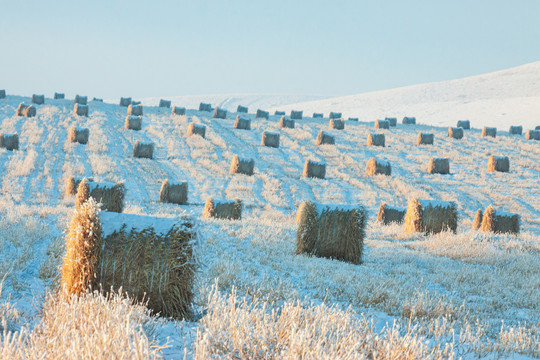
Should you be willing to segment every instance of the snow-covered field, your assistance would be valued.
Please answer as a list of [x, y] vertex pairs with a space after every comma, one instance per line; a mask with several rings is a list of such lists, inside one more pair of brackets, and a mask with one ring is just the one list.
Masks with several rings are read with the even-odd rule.
[[[485, 357], [512, 356], [518, 358], [540, 357], [540, 142], [507, 134], [509, 125], [523, 125], [524, 131], [540, 124], [540, 62], [500, 72], [464, 79], [339, 98], [242, 96], [188, 97], [170, 98], [175, 105], [188, 107], [187, 116], [170, 116], [170, 110], [145, 105], [142, 132], [124, 130], [126, 108], [110, 103], [89, 102], [90, 117], [72, 116], [73, 100], [46, 100], [34, 118], [16, 117], [15, 110], [20, 102], [30, 103], [30, 97], [9, 96], [0, 100], [0, 132], [20, 134], [20, 151], [0, 151], [0, 332], [31, 328], [40, 321], [47, 290], [55, 284], [63, 251], [64, 230], [73, 210], [73, 199], [61, 196], [67, 176], [90, 176], [99, 181], [124, 181], [127, 189], [125, 212], [173, 217], [188, 211], [200, 223], [201, 239], [197, 252], [201, 265], [195, 284], [195, 311], [201, 319], [191, 322], [156, 321], [147, 333], [156, 343], [171, 345], [161, 352], [167, 358], [197, 357], [252, 358], [353, 358], [378, 356], [385, 358]], [[363, 265], [354, 265], [332, 260], [295, 255], [296, 227], [294, 216], [299, 203], [308, 200], [332, 204], [363, 204], [370, 211]], [[457, 234], [445, 233], [431, 236], [403, 234], [403, 225], [383, 227], [374, 222], [380, 202], [404, 207], [410, 197], [456, 201], [460, 220]], [[521, 215], [520, 236], [485, 234], [470, 230], [475, 211], [488, 205]], [[296, 122], [296, 129], [279, 129], [279, 116], [255, 120], [256, 108], [318, 112], [341, 111], [345, 117], [358, 117], [360, 122], [346, 122], [344, 131], [328, 129], [328, 119], [305, 118]], [[201, 220], [203, 204], [208, 197], [243, 200], [244, 206], [241, 222]], [[229, 113], [226, 120], [212, 119], [210, 113], [192, 110], [202, 100], [234, 111], [238, 104], [250, 106], [251, 131], [232, 129], [236, 113]], [[176, 206], [157, 202], [162, 180], [189, 182], [189, 206]], [[402, 125], [386, 130], [374, 130], [374, 120], [387, 116], [417, 116], [418, 125]], [[255, 176], [228, 174], [233, 155], [255, 159]], [[372, 156], [392, 163], [392, 176], [365, 176], [366, 163]], [[326, 180], [301, 177], [306, 158], [327, 163]], [[90, 140], [86, 146], [67, 142], [67, 129], [73, 125], [90, 128]], [[449, 157], [451, 175], [431, 175], [426, 172], [430, 157]], [[155, 143], [154, 160], [132, 158], [132, 146], [136, 140]], [[487, 173], [489, 155], [509, 156], [510, 173]], [[468, 118], [473, 128], [460, 140], [447, 138], [447, 126]], [[263, 130], [281, 133], [279, 149], [260, 146]], [[189, 122], [207, 125], [206, 138], [185, 136]], [[372, 132], [386, 134], [386, 147], [366, 147], [366, 138]], [[320, 129], [336, 136], [336, 145], [315, 146], [315, 139]], [[435, 133], [435, 145], [416, 146], [416, 136], [419, 131]], [[497, 138], [481, 138], [479, 129], [485, 125], [498, 127]], [[144, 105], [157, 103], [158, 99], [143, 99]]]

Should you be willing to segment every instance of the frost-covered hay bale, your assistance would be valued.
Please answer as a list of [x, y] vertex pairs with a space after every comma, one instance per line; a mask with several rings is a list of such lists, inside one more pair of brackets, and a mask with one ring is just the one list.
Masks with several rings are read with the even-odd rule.
[[449, 159], [447, 158], [436, 158], [432, 157], [429, 162], [428, 169], [428, 173], [433, 174], [449, 174], [450, 172]]
[[520, 217], [518, 214], [510, 213], [499, 211], [494, 210], [491, 204], [485, 211], [483, 216], [481, 225], [480, 230], [485, 232], [504, 233], [518, 234], [520, 230]]
[[159, 201], [165, 203], [170, 203], [183, 205], [187, 204], [188, 196], [188, 182], [171, 183], [167, 180], [164, 180], [161, 187], [159, 197]]
[[0, 99], [2, 99], [6, 98], [6, 93], [5, 89], [0, 89]]
[[329, 128], [339, 130], [343, 130], [345, 126], [345, 123], [343, 119], [339, 118], [334, 118], [329, 120]]
[[449, 127], [448, 130], [448, 137], [456, 139], [462, 139], [464, 134], [464, 129], [460, 127]]
[[350, 117], [347, 119], [350, 121], [358, 122], [360, 120], [358, 118]]
[[14, 150], [18, 150], [19, 148], [19, 138], [17, 133], [12, 134], [8, 134], [0, 133], [0, 148], [4, 148], [11, 151]]
[[414, 117], [404, 117], [402, 120], [402, 124], [406, 124], [407, 126], [407, 124], [411, 125], [412, 124], [416, 124], [416, 118]]
[[366, 168], [366, 174], [371, 176], [380, 174], [390, 176], [391, 174], [391, 166], [389, 162], [385, 161], [378, 160], [374, 158], [371, 158], [368, 162]]
[[245, 107], [241, 105], [238, 105], [237, 109], [237, 113], [248, 113], [248, 107]]
[[521, 126], [510, 126], [509, 130], [509, 134], [512, 135], [522, 135], [523, 131], [523, 127]]
[[473, 230], [479, 230], [481, 226], [483, 217], [483, 211], [480, 209], [478, 209], [475, 215], [472, 226]]
[[75, 97], [74, 101], [76, 104], [87, 105], [87, 96], [81, 96], [77, 94]]
[[94, 97], [92, 100], [92, 101], [97, 102], [101, 102], [102, 104], [103, 100], [104, 99]]
[[203, 213], [203, 217], [208, 218], [213, 218], [233, 220], [240, 220], [242, 213], [242, 203], [240, 199], [234, 200], [217, 200], [210, 198], [206, 201]]
[[406, 209], [401, 208], [397, 207], [392, 207], [386, 204], [387, 203], [382, 203], [379, 209], [377, 218], [377, 222], [378, 222], [384, 225], [387, 225], [391, 223], [402, 223], [404, 219], [406, 213]]
[[132, 98], [130, 97], [125, 97], [127, 98], [121, 97], [120, 100], [119, 105], [124, 107], [128, 107], [132, 102]]
[[318, 135], [316, 141], [316, 145], [318, 146], [326, 144], [332, 145], [335, 144], [335, 139], [333, 135], [327, 133], [322, 130], [318, 133]]
[[540, 140], [540, 129], [538, 130], [527, 130], [525, 134], [525, 139], [530, 140]]
[[379, 120], [379, 119], [375, 121], [375, 129], [389, 129], [390, 125], [389, 121], [385, 120]]
[[89, 129], [87, 128], [78, 128], [74, 126], [73, 126], [69, 128], [68, 137], [68, 141], [71, 142], [76, 142], [80, 144], [86, 144], [88, 143], [89, 135]]
[[171, 101], [169, 100], [160, 99], [159, 106], [161, 108], [170, 108], [171, 106]]
[[385, 135], [383, 134], [375, 134], [371, 133], [369, 134], [368, 135], [367, 142], [367, 146], [378, 146], [385, 147]]
[[27, 105], [23, 103], [20, 103], [16, 111], [17, 116], [32, 117], [36, 116], [37, 111], [35, 107], [32, 105]]
[[329, 115], [329, 119], [338, 119], [342, 118], [342, 113], [340, 112], [330, 112]]
[[40, 95], [34, 94], [32, 96], [32, 103], [39, 105], [44, 104], [45, 100], [45, 96], [44, 95]]
[[215, 107], [213, 114], [213, 118], [225, 119], [227, 115], [227, 111], [224, 109], [218, 108], [220, 107]]
[[496, 156], [492, 155], [488, 160], [488, 172], [509, 172], [509, 158], [505, 156]]
[[256, 118], [263, 118], [268, 119], [269, 117], [269, 112], [267, 111], [262, 110], [258, 109], [256, 113]]
[[[72, 196], [76, 195], [78, 190], [79, 186], [83, 179], [86, 179], [87, 182], [93, 182], [93, 178], [76, 177], [70, 176], [66, 179], [65, 186], [65, 195], [68, 196]], [[88, 194], [89, 197], [89, 192]], [[89, 191], [89, 187], [88, 190]]]
[[295, 127], [295, 120], [288, 118], [283, 115], [284, 116], [281, 116], [279, 127], [282, 128], [289, 128], [294, 129]]
[[242, 174], [250, 176], [252, 176], [254, 172], [254, 159], [241, 158], [237, 155], [236, 154], [233, 158], [230, 169], [230, 174]]
[[315, 160], [306, 159], [303, 174], [304, 177], [315, 178], [324, 179], [326, 174], [326, 164], [322, 162], [314, 161]]
[[306, 254], [349, 262], [355, 264], [361, 264], [363, 252], [365, 232], [365, 228], [367, 220], [367, 213], [364, 207], [360, 206], [334, 205], [328, 205], [316, 204], [312, 202], [305, 202], [300, 205], [297, 215], [298, 223], [296, 254]]
[[303, 117], [303, 111], [299, 111], [291, 110], [290, 117], [292, 119], [297, 120], [301, 120]]
[[323, 118], [323, 116], [324, 118], [323, 113], [313, 113], [313, 118]]
[[133, 101], [132, 100], [131, 105], [135, 106], [143, 104], [140, 102], [142, 101]]
[[79, 116], [88, 116], [89, 110], [88, 105], [83, 105], [76, 103], [74, 105], [74, 109], [73, 114]]
[[205, 138], [206, 126], [192, 123], [190, 123], [188, 127], [187, 134], [187, 136], [198, 135], [199, 135], [204, 138]]
[[389, 122], [389, 126], [392, 127], [396, 127], [397, 125], [397, 118], [395, 117], [385, 117], [385, 120]]
[[138, 116], [142, 116], [143, 114], [143, 106], [139, 104], [140, 105], [133, 105], [133, 103], [128, 106], [128, 110], [127, 114], [129, 115]]
[[278, 133], [271, 132], [267, 131], [263, 131], [261, 145], [268, 147], [270, 147], [279, 148], [280, 138], [280, 134]]
[[203, 103], [201, 102], [199, 106], [199, 111], [205, 111], [210, 112], [212, 111], [212, 107], [211, 104], [207, 103]]
[[89, 290], [100, 290], [106, 293], [122, 291], [135, 301], [142, 302], [154, 313], [180, 320], [190, 316], [190, 309], [193, 296], [193, 285], [195, 270], [195, 262], [193, 256], [193, 245], [196, 234], [193, 224], [189, 219], [167, 218], [129, 214], [117, 214], [99, 210], [94, 200], [90, 200], [74, 213], [66, 239], [66, 252], [62, 269], [61, 286], [65, 297], [80, 295]]
[[432, 133], [425, 133], [419, 132], [417, 138], [417, 145], [433, 145], [434, 139], [434, 134]]
[[468, 120], [459, 120], [457, 123], [457, 127], [459, 127], [465, 130], [470, 130], [470, 121]]
[[142, 116], [137, 116], [127, 115], [125, 119], [125, 128], [129, 130], [137, 130], [137, 131], [141, 130], [142, 126]]
[[285, 111], [280, 111], [276, 110], [275, 113], [276, 116], [284, 116], [286, 115]]
[[141, 143], [141, 142], [137, 140], [133, 148], [133, 156], [137, 158], [145, 158], [152, 159], [153, 157], [154, 144], [152, 143]]
[[251, 130], [251, 119], [249, 118], [238, 115], [237, 116], [234, 124], [234, 128], [237, 129]]
[[[126, 189], [124, 184], [120, 182], [119, 183], [107, 182], [98, 182], [90, 181], [86, 179], [83, 179], [78, 182], [76, 197], [76, 207], [80, 207], [86, 201], [91, 197], [101, 204], [101, 209], [107, 211], [120, 213], [123, 211], [125, 194]], [[67, 179], [69, 183], [71, 180]], [[76, 183], [78, 181], [72, 180]], [[66, 192], [68, 190], [66, 185]]]
[[413, 199], [409, 201], [405, 218], [405, 232], [410, 233], [414, 232], [431, 233], [439, 233], [442, 231], [450, 230], [455, 233], [457, 228], [457, 222], [458, 218], [457, 209], [457, 205], [453, 202], [429, 200], [423, 200]]
[[186, 109], [185, 107], [173, 106], [172, 111], [172, 115], [185, 115], [186, 113]]
[[491, 137], [495, 138], [496, 137], [497, 129], [494, 127], [483, 127], [483, 129], [481, 135], [483, 137]]

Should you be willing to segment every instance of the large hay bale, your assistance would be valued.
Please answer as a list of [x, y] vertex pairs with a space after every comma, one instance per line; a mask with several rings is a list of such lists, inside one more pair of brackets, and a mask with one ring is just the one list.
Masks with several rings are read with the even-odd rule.
[[481, 226], [482, 222], [483, 215], [483, 211], [480, 209], [478, 209], [475, 215], [472, 226], [473, 230], [479, 230]]
[[434, 134], [432, 133], [425, 133], [419, 132], [417, 138], [417, 145], [433, 145], [434, 139]]
[[289, 128], [294, 129], [295, 127], [295, 120], [288, 118], [287, 117], [283, 115], [282, 117], [281, 115], [279, 127], [282, 128]]
[[385, 120], [381, 120], [377, 119], [375, 122], [375, 129], [389, 129], [390, 125], [389, 121]]
[[[120, 213], [123, 211], [125, 194], [125, 185], [121, 182], [117, 183], [109, 182], [98, 182], [90, 181], [86, 178], [78, 182], [76, 197], [76, 207], [78, 208], [87, 201], [89, 197], [91, 197], [101, 204], [101, 209], [107, 211]], [[66, 192], [72, 189], [68, 189], [69, 183], [73, 181], [75, 185], [78, 181], [68, 179], [68, 183], [66, 187]]]
[[256, 113], [256, 118], [263, 118], [268, 119], [269, 117], [269, 112], [267, 111], [262, 110], [258, 109]]
[[119, 105], [124, 107], [128, 107], [132, 102], [132, 98], [130, 97], [125, 97], [127, 98], [122, 97], [121, 96]]
[[32, 105], [27, 105], [23, 103], [20, 103], [17, 108], [16, 113], [17, 116], [32, 117], [36, 116], [37, 111], [35, 107]]
[[456, 139], [462, 139], [464, 134], [464, 129], [460, 127], [449, 127], [448, 130], [448, 137], [450, 137]]
[[333, 135], [327, 133], [322, 130], [319, 131], [316, 141], [316, 145], [318, 146], [326, 144], [332, 145], [335, 144], [335, 139]]
[[303, 174], [304, 177], [315, 178], [323, 179], [325, 178], [326, 170], [326, 164], [322, 162], [315, 161], [310, 159], [306, 159]]
[[368, 135], [367, 142], [367, 146], [378, 146], [385, 147], [385, 135], [383, 134], [375, 134], [371, 133], [369, 134]]
[[74, 103], [83, 105], [87, 105], [87, 96], [81, 96], [77, 94], [75, 97], [74, 102]]
[[186, 109], [185, 107], [173, 106], [172, 111], [172, 115], [185, 115], [186, 113]]
[[494, 127], [483, 127], [483, 129], [481, 135], [483, 137], [491, 137], [495, 138], [496, 137], [497, 129]]
[[88, 105], [83, 105], [76, 103], [74, 105], [74, 109], [73, 114], [79, 116], [88, 116], [89, 110]]
[[522, 135], [523, 131], [523, 127], [521, 126], [510, 126], [509, 130], [509, 134], [512, 135]]
[[234, 124], [234, 128], [237, 129], [251, 130], [251, 119], [249, 118], [238, 115], [237, 116]]
[[416, 124], [416, 118], [414, 117], [404, 117], [402, 120], [402, 124]]
[[217, 200], [210, 198], [206, 201], [203, 213], [203, 217], [208, 218], [213, 218], [233, 220], [240, 220], [242, 213], [242, 203], [240, 199], [234, 200]]
[[227, 115], [227, 111], [216, 106], [213, 113], [213, 118], [225, 119]]
[[71, 142], [76, 142], [80, 144], [86, 144], [88, 143], [89, 135], [89, 129], [87, 128], [76, 128], [75, 126], [71, 126], [69, 130], [68, 135], [68, 141]]
[[357, 118], [349, 117], [348, 120], [351, 121], [357, 122], [360, 120]]
[[488, 160], [488, 172], [509, 172], [509, 158], [504, 156], [496, 156], [492, 155]]
[[140, 105], [133, 105], [133, 103], [128, 106], [128, 111], [127, 113], [128, 115], [141, 116], [143, 115], [143, 106], [139, 104]]
[[406, 209], [395, 207], [388, 206], [386, 203], [382, 203], [379, 209], [377, 218], [377, 222], [384, 224], [382, 225], [387, 225], [391, 223], [402, 223], [404, 219], [406, 213]]
[[330, 112], [329, 115], [329, 119], [338, 119], [342, 118], [342, 113], [340, 112]]
[[410, 233], [414, 232], [431, 233], [440, 233], [441, 231], [450, 230], [455, 233], [457, 229], [457, 222], [458, 218], [457, 209], [457, 205], [453, 202], [429, 200], [425, 200], [411, 199], [408, 204], [407, 211], [405, 217], [405, 232]]
[[0, 89], [0, 99], [2, 99], [6, 98], [6, 93], [5, 89]]
[[279, 148], [280, 136], [280, 134], [278, 133], [271, 132], [267, 131], [263, 131], [262, 136], [261, 145], [268, 147], [270, 147]]
[[125, 119], [125, 128], [129, 130], [134, 130], [138, 131], [141, 130], [142, 126], [142, 116], [137, 116], [127, 115]]
[[313, 113], [313, 116], [311, 117], [316, 118], [322, 118], [324, 117], [323, 113]]
[[250, 176], [252, 176], [254, 172], [254, 159], [241, 158], [237, 155], [236, 154], [233, 158], [230, 169], [230, 174], [242, 174]]
[[303, 117], [303, 111], [299, 111], [291, 110], [290, 117], [292, 119], [297, 120], [301, 120]]
[[540, 130], [529, 130], [531, 129], [527, 130], [525, 135], [525, 139], [530, 140], [540, 140]]
[[345, 123], [343, 119], [339, 118], [340, 119], [334, 118], [329, 120], [329, 128], [339, 130], [343, 130], [345, 125]]
[[62, 269], [62, 285], [63, 295], [67, 298], [73, 295], [80, 295], [88, 290], [100, 290], [106, 293], [123, 291], [132, 299], [144, 303], [156, 314], [181, 320], [190, 316], [190, 308], [193, 295], [192, 286], [194, 278], [195, 262], [193, 258], [193, 242], [196, 235], [192, 222], [187, 219], [167, 218], [129, 214], [118, 214], [100, 211], [94, 200], [89, 200], [73, 215], [66, 241], [66, 252]]
[[279, 116], [284, 116], [286, 115], [285, 111], [280, 111], [276, 110], [274, 115]]
[[297, 234], [297, 246], [296, 253], [301, 254], [305, 253], [319, 257], [324, 257], [349, 262], [355, 264], [361, 264], [363, 252], [365, 232], [365, 228], [367, 221], [367, 213], [364, 207], [360, 206], [334, 205], [328, 205], [316, 204], [312, 202], [303, 202], [298, 209], [297, 217], [299, 224]]
[[171, 101], [169, 100], [160, 99], [159, 106], [159, 108], [170, 108], [171, 106]]
[[457, 123], [457, 127], [459, 127], [465, 130], [469, 130], [470, 128], [470, 121], [468, 120], [459, 120]]
[[32, 103], [39, 105], [44, 104], [45, 100], [45, 99], [44, 95], [40, 95], [34, 94], [32, 96]]
[[205, 138], [205, 134], [206, 128], [204, 125], [194, 124], [195, 123], [190, 123], [188, 127], [187, 134], [187, 136], [198, 135], [199, 135], [204, 138]]
[[396, 127], [397, 125], [397, 118], [395, 117], [385, 117], [385, 120], [389, 122], [389, 126], [392, 127]]
[[137, 158], [146, 158], [151, 159], [153, 158], [153, 154], [154, 144], [152, 143], [141, 143], [141, 142], [137, 140], [133, 148], [133, 156]]
[[378, 160], [374, 158], [371, 158], [368, 162], [366, 168], [366, 174], [370, 176], [376, 175], [380, 174], [390, 176], [391, 174], [391, 166], [389, 162], [385, 161]]
[[238, 105], [237, 109], [237, 113], [248, 113], [248, 107], [245, 107], [241, 105]]
[[12, 134], [8, 134], [0, 133], [0, 148], [6, 148], [4, 149], [11, 151], [20, 149], [19, 148], [19, 138], [17, 133]]
[[497, 211], [490, 205], [485, 211], [482, 218], [482, 222], [480, 230], [485, 232], [504, 233], [518, 234], [520, 230], [520, 216], [517, 214]]
[[207, 103], [205, 103], [201, 102], [199, 106], [199, 111], [205, 111], [210, 112], [212, 111], [212, 107], [211, 104]]
[[433, 174], [449, 174], [450, 172], [449, 159], [447, 158], [438, 158], [432, 157], [429, 162], [428, 169], [428, 173]]
[[170, 184], [168, 180], [164, 180], [161, 187], [159, 197], [159, 201], [165, 203], [170, 203], [183, 205], [187, 204], [188, 196], [188, 183], [186, 182], [174, 183]]

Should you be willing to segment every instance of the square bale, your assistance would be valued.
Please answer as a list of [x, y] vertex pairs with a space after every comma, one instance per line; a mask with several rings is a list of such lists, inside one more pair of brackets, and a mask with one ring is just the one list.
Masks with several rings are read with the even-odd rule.
[[234, 220], [241, 220], [242, 210], [242, 201], [238, 199], [234, 200], [216, 200], [212, 198], [208, 198], [206, 202], [203, 212], [203, 218], [212, 218]]
[[378, 146], [385, 147], [385, 135], [383, 134], [379, 134], [369, 133], [367, 139], [367, 146]]
[[71, 142], [76, 142], [83, 145], [88, 143], [89, 135], [89, 129], [87, 128], [78, 128], [74, 126], [73, 126], [69, 128], [68, 137], [68, 141]]
[[142, 116], [137, 116], [127, 115], [125, 119], [125, 129], [138, 131], [142, 129]]
[[322, 130], [319, 131], [316, 141], [316, 145], [318, 146], [327, 144], [328, 145], [334, 145], [335, 143], [335, 139], [333, 135], [327, 133]]
[[250, 176], [252, 176], [254, 172], [254, 159], [241, 158], [237, 155], [236, 154], [233, 158], [230, 169], [230, 174], [242, 174]]
[[431, 174], [449, 174], [450, 172], [449, 159], [447, 158], [438, 158], [432, 157], [429, 162], [428, 169], [428, 173]]
[[143, 158], [152, 159], [153, 157], [154, 144], [152, 143], [143, 143], [137, 140], [133, 148], [133, 157], [138, 158]]
[[262, 136], [261, 145], [268, 147], [279, 148], [280, 138], [280, 134], [278, 133], [270, 132], [265, 130], [264, 132], [263, 130]]
[[250, 118], [238, 115], [237, 116], [234, 124], [234, 128], [237, 129], [250, 130], [251, 128], [251, 120]]
[[306, 159], [303, 173], [303, 177], [324, 179], [326, 174], [326, 164], [322, 162], [314, 161], [316, 160]]
[[185, 182], [174, 183], [170, 184], [168, 180], [164, 180], [161, 187], [159, 197], [159, 201], [165, 203], [171, 203], [176, 204], [183, 205], [187, 204], [188, 198], [188, 183], [184, 181]]
[[366, 174], [370, 176], [377, 175], [382, 175], [391, 176], [391, 166], [389, 162], [375, 159], [376, 158], [371, 158], [368, 162], [366, 168]]
[[187, 134], [187, 136], [198, 135], [204, 138], [205, 138], [206, 126], [192, 123], [190, 123], [188, 127]]
[[384, 225], [388, 225], [392, 223], [403, 223], [404, 218], [406, 213], [406, 209], [395, 207], [390, 206], [385, 203], [382, 203], [379, 209], [377, 217], [377, 222], [378, 222]]

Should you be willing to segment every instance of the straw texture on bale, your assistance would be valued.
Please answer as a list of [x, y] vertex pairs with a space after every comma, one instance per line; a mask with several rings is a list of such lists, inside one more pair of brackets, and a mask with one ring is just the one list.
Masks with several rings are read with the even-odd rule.
[[295, 127], [295, 120], [288, 118], [283, 115], [282, 117], [281, 115], [279, 127], [282, 128], [289, 128], [294, 129]]
[[233, 158], [230, 169], [230, 174], [242, 174], [250, 176], [252, 176], [254, 172], [254, 159], [251, 159], [241, 158], [237, 155], [236, 154]]
[[342, 113], [340, 112], [330, 112], [329, 115], [329, 119], [338, 119], [342, 118]]
[[25, 105], [24, 103], [20, 103], [18, 106], [16, 113], [18, 115], [16, 116], [32, 117], [36, 116], [36, 112], [37, 114], [36, 108], [32, 105]]
[[497, 129], [494, 127], [483, 127], [483, 129], [481, 135], [483, 137], [491, 137], [495, 138], [496, 137]]
[[297, 233], [297, 243], [296, 254], [306, 254], [349, 262], [355, 264], [361, 264], [363, 254], [366, 220], [367, 219], [365, 207], [359, 206], [319, 205], [312, 202], [305, 202], [300, 205], [297, 215], [298, 228]]
[[185, 115], [186, 113], [186, 109], [185, 107], [173, 106], [172, 111], [172, 115]]
[[389, 129], [390, 125], [389, 121], [385, 120], [379, 120], [379, 119], [375, 121], [375, 128], [378, 129]]
[[509, 130], [509, 134], [512, 135], [522, 135], [523, 131], [523, 127], [521, 126], [510, 126]]
[[538, 130], [527, 130], [525, 134], [525, 139], [530, 140], [540, 140], [540, 129]]
[[431, 174], [449, 174], [450, 172], [449, 158], [436, 158], [432, 157], [429, 162], [428, 169], [428, 173]]
[[199, 106], [199, 111], [205, 111], [210, 112], [212, 111], [212, 107], [211, 104], [207, 103], [203, 103], [201, 102]]
[[234, 125], [235, 130], [236, 129], [240, 129], [249, 130], [251, 129], [251, 119], [243, 116], [237, 115]]
[[88, 143], [89, 135], [89, 129], [87, 128], [77, 128], [73, 126], [69, 129], [68, 137], [68, 141], [71, 142], [76, 142], [80, 144], [86, 144]]
[[402, 223], [404, 219], [406, 213], [406, 209], [395, 207], [388, 206], [385, 202], [380, 206], [377, 217], [377, 222], [384, 224], [382, 225], [387, 225], [391, 223]]
[[268, 119], [269, 117], [269, 112], [267, 111], [262, 110], [258, 109], [256, 113], [256, 118], [263, 118]]
[[160, 99], [159, 106], [161, 108], [170, 108], [171, 106], [171, 101], [169, 100]]
[[497, 211], [490, 205], [485, 211], [482, 218], [482, 222], [480, 230], [485, 232], [504, 233], [518, 234], [520, 230], [520, 217], [518, 214], [508, 213]]
[[227, 111], [216, 106], [213, 113], [213, 118], [225, 119], [227, 115]]
[[325, 178], [326, 170], [326, 164], [321, 162], [313, 161], [315, 160], [306, 159], [304, 167], [303, 174], [304, 177], [315, 178], [323, 179]]
[[151, 159], [153, 158], [153, 154], [154, 144], [152, 143], [141, 143], [141, 142], [137, 140], [133, 148], [133, 156], [137, 158], [146, 158]]
[[190, 123], [188, 127], [187, 134], [187, 136], [198, 135], [199, 135], [204, 138], [205, 138], [206, 127], [203, 125], [196, 124], [192, 123]]
[[368, 135], [367, 142], [367, 146], [378, 146], [385, 147], [385, 135], [383, 134], [375, 134], [371, 133], [369, 134]]
[[357, 122], [360, 120], [357, 118], [349, 117], [348, 120], [351, 121]]
[[385, 120], [389, 122], [389, 126], [392, 127], [396, 127], [397, 125], [397, 118], [395, 117], [385, 117]]
[[168, 180], [164, 180], [161, 187], [159, 197], [159, 201], [165, 203], [170, 203], [183, 205], [187, 204], [188, 196], [188, 183], [186, 182], [174, 183], [170, 184]]
[[478, 209], [475, 215], [472, 226], [473, 230], [479, 230], [481, 226], [483, 217], [483, 211], [480, 209]]
[[404, 117], [402, 120], [402, 124], [416, 124], [416, 118], [414, 117]]
[[268, 147], [270, 147], [279, 148], [280, 138], [280, 134], [278, 133], [271, 132], [267, 131], [263, 131], [262, 136], [261, 145]]
[[44, 95], [39, 95], [33, 94], [32, 97], [32, 103], [40, 105], [40, 104], [44, 104], [45, 100], [45, 99]]
[[313, 118], [322, 118], [324, 117], [323, 113], [313, 113]]
[[[86, 179], [87, 182], [93, 182], [93, 178], [89, 178], [77, 177], [69, 176], [66, 181], [65, 186], [65, 195], [68, 196], [73, 196], [77, 194], [77, 191], [79, 186], [83, 179]], [[89, 195], [85, 198], [87, 199]]]
[[88, 105], [84, 105], [76, 103], [74, 105], [74, 109], [73, 113], [74, 115], [83, 116], [88, 116], [89, 110]]
[[11, 151], [14, 150], [18, 150], [19, 148], [19, 138], [17, 133], [12, 134], [8, 134], [0, 133], [0, 148], [4, 148]]
[[132, 98], [130, 97], [125, 97], [127, 98], [122, 97], [121, 96], [119, 105], [124, 107], [128, 107], [132, 102]]
[[464, 134], [464, 129], [460, 127], [449, 127], [448, 130], [448, 137], [450, 137], [456, 139], [462, 139]]
[[339, 118], [334, 118], [329, 120], [329, 128], [339, 130], [343, 130], [345, 126], [345, 123], [343, 119]]
[[240, 199], [234, 200], [217, 200], [210, 198], [206, 201], [203, 213], [203, 217], [209, 218], [213, 218], [233, 220], [240, 220], [242, 213], [242, 203]]
[[[147, 304], [148, 308], [156, 314], [181, 320], [190, 317], [190, 307], [193, 296], [192, 285], [194, 277], [195, 263], [193, 256], [193, 242], [196, 236], [191, 222], [187, 219], [172, 219], [130, 214], [113, 214], [101, 211], [92, 199], [76, 210], [71, 222], [66, 241], [66, 252], [62, 269], [62, 281], [63, 295], [68, 298], [72, 295], [79, 295], [88, 290], [100, 290], [106, 293], [110, 291], [117, 292], [121, 288], [130, 298]], [[142, 229], [139, 224], [146, 224]]]
[[510, 167], [509, 159], [508, 157], [496, 156], [492, 155], [488, 160], [488, 172], [509, 172], [509, 165]]
[[389, 162], [385, 161], [381, 161], [374, 158], [371, 158], [368, 162], [366, 168], [366, 174], [371, 176], [380, 174], [390, 176], [391, 174], [391, 166]]
[[318, 134], [316, 141], [316, 144], [317, 146], [327, 144], [331, 145], [335, 144], [335, 140], [334, 136], [324, 132], [322, 129]]
[[6, 98], [6, 93], [5, 89], [0, 89], [0, 99], [2, 99]]
[[303, 111], [299, 111], [291, 110], [290, 117], [292, 119], [297, 120], [301, 120], [303, 117]]
[[455, 233], [457, 228], [457, 222], [458, 218], [457, 209], [457, 205], [453, 202], [413, 199], [409, 201], [405, 218], [405, 232], [410, 233], [416, 232], [427, 233], [439, 233], [446, 230], [449, 230]]
[[237, 109], [237, 113], [248, 113], [248, 107], [245, 107], [241, 105], [238, 105]]
[[128, 106], [128, 111], [127, 113], [128, 115], [141, 116], [143, 115], [143, 106], [139, 104], [140, 105], [133, 105], [133, 103]]
[[280, 111], [276, 110], [275, 113], [276, 116], [284, 116], [286, 115], [285, 111]]
[[469, 130], [470, 128], [470, 121], [468, 120], [459, 120], [457, 123], [457, 127], [460, 127], [464, 129], [465, 130]]
[[78, 208], [83, 204], [91, 197], [98, 202], [101, 203], [101, 209], [112, 212], [120, 213], [123, 211], [125, 194], [125, 185], [122, 183], [110, 183], [89, 181], [85, 178], [79, 181], [75, 180], [70, 180], [69, 178], [66, 187], [66, 192], [72, 190], [69, 188], [71, 184], [76, 185], [78, 181], [75, 206]]
[[87, 105], [87, 96], [84, 96], [76, 95], [74, 101], [75, 103], [83, 105]]
[[417, 138], [417, 145], [433, 145], [434, 139], [434, 134], [430, 133], [425, 133], [419, 132]]
[[125, 127], [126, 129], [135, 130], [141, 130], [142, 126], [142, 118], [141, 116], [137, 116], [127, 115], [125, 121]]

